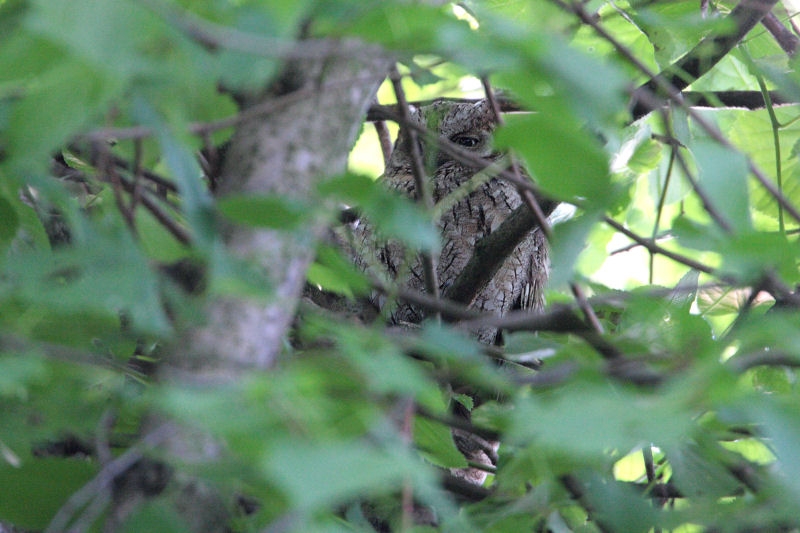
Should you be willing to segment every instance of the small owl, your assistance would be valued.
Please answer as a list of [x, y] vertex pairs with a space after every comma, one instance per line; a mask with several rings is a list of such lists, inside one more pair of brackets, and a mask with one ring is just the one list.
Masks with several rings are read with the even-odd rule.
[[[441, 251], [435, 261], [440, 294], [446, 293], [472, 256], [477, 242], [497, 229], [523, 201], [512, 184], [498, 178], [479, 174], [480, 169], [461, 162], [439, 150], [435, 144], [422, 141], [420, 146], [433, 200], [441, 214], [437, 223], [441, 236]], [[548, 276], [548, 252], [543, 231], [537, 228], [528, 234], [505, 259], [493, 277], [477, 293], [470, 305], [473, 309], [501, 315], [513, 309], [541, 310], [544, 304], [543, 288]], [[492, 147], [492, 136], [497, 120], [487, 100], [465, 103], [441, 100], [411, 110], [413, 121], [490, 163], [503, 157]], [[354, 261], [364, 269], [376, 267], [385, 271], [386, 275], [410, 289], [425, 291], [425, 281], [421, 259], [398, 243], [382, 241], [375, 236], [368, 222], [354, 228]], [[411, 151], [402, 128], [382, 178], [386, 186], [412, 198], [417, 198], [416, 182], [413, 175]], [[456, 446], [469, 461], [489, 466], [494, 464], [498, 443], [490, 442], [468, 432], [454, 429], [452, 433]], [[427, 316], [423, 308], [401, 301], [389, 304], [390, 320], [397, 325], [419, 324]], [[451, 474], [480, 486], [486, 478], [486, 472], [479, 468], [451, 468]], [[499, 341], [496, 328], [484, 327], [473, 332], [481, 342], [492, 344]], [[373, 301], [379, 308], [387, 304], [376, 297]], [[469, 418], [469, 413], [456, 411], [458, 415]]]
[[[436, 259], [439, 288], [442, 293], [451, 285], [472, 256], [477, 242], [494, 231], [523, 202], [514, 185], [498, 178], [488, 178], [477, 184], [470, 180], [480, 169], [467, 165], [440, 151], [431, 143], [422, 142], [421, 147], [434, 201], [439, 207], [447, 206], [438, 222], [442, 245], [441, 252]], [[543, 306], [543, 288], [548, 276], [548, 254], [544, 234], [538, 229], [533, 231], [518, 245], [483, 289], [479, 291], [471, 304], [471, 308], [501, 315], [513, 309], [541, 310]], [[492, 134], [496, 126], [495, 115], [488, 101], [480, 100], [473, 103], [463, 103], [440, 100], [411, 110], [413, 120], [464, 149], [488, 161], [495, 161], [502, 156], [492, 147]], [[360, 230], [361, 254], [372, 254], [371, 258], [396, 280], [399, 275], [407, 288], [423, 291], [425, 286], [422, 263], [417, 258], [410, 261], [406, 250], [396, 243], [375, 243], [367, 225]], [[386, 186], [414, 198], [417, 194], [412, 168], [411, 152], [401, 131], [382, 178]], [[391, 320], [397, 324], [419, 324], [425, 317], [425, 310], [400, 301], [391, 311]], [[481, 341], [490, 344], [496, 342], [496, 329], [483, 328], [475, 332]]]

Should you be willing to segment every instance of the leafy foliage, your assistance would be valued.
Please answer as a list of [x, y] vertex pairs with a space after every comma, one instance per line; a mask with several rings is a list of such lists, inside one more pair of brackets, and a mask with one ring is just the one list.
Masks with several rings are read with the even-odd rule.
[[[606, 2], [483, 0], [460, 3], [350, 0], [289, 2], [118, 0], [0, 0], [0, 402], [0, 521], [30, 530], [201, 531], [187, 516], [181, 479], [198, 479], [213, 489], [233, 531], [354, 531], [381, 520], [386, 529], [411, 530], [422, 509], [433, 510], [436, 525], [416, 526], [418, 531], [790, 531], [799, 528], [800, 436], [796, 369], [800, 363], [800, 317], [797, 231], [800, 223], [800, 107], [775, 103], [799, 98], [796, 61], [763, 26], [756, 26], [723, 58], [710, 48], [697, 60], [715, 67], [689, 75], [684, 99], [639, 89], [706, 38], [732, 33], [730, 12], [746, 2], [715, 1], [705, 14], [695, 0]], [[530, 171], [532, 193], [573, 205], [573, 215], [551, 218], [552, 273], [547, 310], [540, 316], [481, 317], [425, 300], [448, 320], [432, 320], [399, 333], [347, 312], [359, 298], [374, 292], [409, 298], [385, 280], [372, 279], [312, 229], [321, 219], [335, 226], [342, 204], [356, 207], [387, 237], [430, 255], [440, 246], [431, 209], [388, 192], [367, 176], [332, 171], [315, 190], [286, 194], [214, 196], [227, 141], [242, 121], [240, 103], [274, 88], [284, 69], [316, 55], [333, 53], [336, 39], [359, 39], [389, 50], [399, 62], [407, 98], [500, 95], [526, 112], [506, 114], [494, 140]], [[304, 300], [275, 369], [249, 369], [243, 379], [176, 379], [160, 371], [219, 297], [275, 299], [263, 272], [230, 250], [224, 238], [230, 225], [264, 228], [302, 239], [318, 239], [316, 260], [305, 275], [310, 285], [338, 295], [335, 310], [318, 309]], [[447, 484], [447, 469], [467, 466], [452, 440], [452, 427], [499, 439], [498, 463], [483, 487]], [[463, 332], [464, 319], [505, 326], [504, 346], [483, 347]], [[788, 32], [792, 3], [777, 4], [769, 17]], [[731, 90], [748, 91], [749, 107], [725, 105]], [[377, 92], [382, 104], [395, 103], [388, 83]], [[169, 446], [187, 431], [196, 448]], [[357, 147], [350, 158], [377, 158]], [[701, 95], [715, 107], [692, 106]], [[451, 414], [470, 410], [470, 422]]]

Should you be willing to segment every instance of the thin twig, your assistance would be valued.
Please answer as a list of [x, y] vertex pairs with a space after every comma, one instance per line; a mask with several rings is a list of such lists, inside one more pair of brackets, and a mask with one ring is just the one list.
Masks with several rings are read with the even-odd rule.
[[[187, 245], [192, 243], [192, 237], [188, 230], [167, 213], [161, 206], [152, 199], [148, 193], [142, 193], [139, 198], [141, 205], [147, 209], [160, 224], [182, 244]], [[122, 186], [129, 193], [133, 194], [135, 189], [135, 185], [129, 182], [124, 178], [120, 177], [119, 181]]]
[[675, 148], [672, 153], [683, 173], [683, 176], [691, 186], [695, 194], [701, 201], [703, 208], [711, 218], [724, 232], [729, 234], [733, 232], [732, 226], [716, 208], [711, 198], [700, 185], [698, 180], [694, 177], [693, 173], [680, 150]]
[[373, 123], [380, 145], [384, 163], [384, 167], [389, 162], [393, 148], [390, 133], [385, 121], [375, 121]]
[[[588, 14], [582, 6], [576, 3], [568, 4], [561, 0], [550, 0], [563, 8], [575, 14], [586, 24], [613, 46], [621, 56], [638, 70], [650, 78], [650, 81], [642, 85], [633, 94], [634, 103], [633, 118], [636, 119], [661, 106], [660, 99], [655, 97], [652, 91], [652, 86], [683, 110], [714, 140], [721, 145], [731, 150], [738, 151], [720, 132], [685, 102], [677, 88], [670, 84], [671, 74], [680, 63], [657, 76], [645, 65], [625, 46], [621, 43]], [[753, 174], [758, 181], [796, 221], [800, 222], [800, 212], [776, 187], [772, 182], [757, 166], [750, 157], [745, 154], [749, 171]], [[739, 14], [732, 19], [742, 18], [749, 24], [758, 22], [757, 18], [769, 11], [765, 6], [772, 5], [778, 0], [744, 0], [733, 10]], [[747, 17], [740, 12], [749, 8], [753, 3], [758, 4]], [[737, 25], [737, 36], [744, 28], [745, 24]], [[687, 82], [683, 81], [679, 84], [684, 88]], [[701, 72], [696, 69], [696, 75]]]
[[[97, 143], [93, 164], [101, 170], [103, 165], [107, 167], [106, 172], [101, 172], [99, 178], [103, 181], [111, 182], [116, 194], [118, 194], [117, 186], [122, 188], [132, 195], [138, 195], [138, 202], [144, 207], [182, 244], [190, 244], [192, 239], [190, 233], [176, 221], [157, 203], [149, 196], [153, 194], [149, 189], [138, 186], [135, 181], [130, 182], [114, 170], [112, 166], [106, 165], [103, 161], [115, 161], [110, 153], [102, 143]], [[119, 208], [130, 225], [133, 218], [133, 213], [128, 213], [121, 198], [118, 197]], [[130, 168], [126, 161], [123, 165]], [[108, 178], [104, 177], [109, 174]]]
[[142, 164], [143, 154], [143, 143], [141, 139], [137, 139], [133, 141], [134, 147], [134, 151], [132, 168], [133, 186], [133, 192], [131, 193], [130, 210], [134, 212], [140, 200], [142, 192], [141, 189]]
[[105, 465], [95, 477], [72, 495], [62, 507], [57, 511], [44, 533], [54, 533], [66, 531], [71, 518], [97, 495], [108, 492], [114, 480], [141, 459], [143, 452], [153, 448], [170, 436], [175, 430], [171, 424], [164, 424], [143, 437], [139, 441], [118, 457]]
[[596, 333], [603, 334], [604, 330], [594, 310], [589, 303], [582, 289], [578, 284], [573, 282], [569, 285], [579, 307], [583, 312], [589, 324]]
[[[418, 141], [418, 132], [412, 128], [403, 128], [403, 133], [411, 159], [411, 169], [415, 184], [417, 199], [426, 210], [430, 211], [433, 207], [434, 203], [430, 188], [425, 176], [425, 167], [420, 145]], [[407, 100], [401, 82], [401, 77], [396, 65], [393, 65], [390, 71], [390, 78], [398, 104], [402, 125], [409, 125], [413, 122]], [[421, 253], [421, 257], [426, 291], [435, 298], [439, 296], [439, 285], [437, 277], [436, 258], [430, 253]]]
[[719, 275], [713, 268], [687, 257], [671, 251], [656, 244], [652, 239], [644, 238], [629, 230], [621, 224], [609, 217], [604, 217], [603, 221], [617, 231], [623, 234], [645, 248], [650, 252], [662, 255], [666, 257], [700, 272], [713, 275]]

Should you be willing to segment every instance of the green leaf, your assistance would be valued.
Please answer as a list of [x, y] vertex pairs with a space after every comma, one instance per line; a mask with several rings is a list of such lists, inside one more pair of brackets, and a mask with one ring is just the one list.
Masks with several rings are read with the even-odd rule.
[[474, 399], [470, 396], [466, 394], [454, 393], [452, 395], [452, 399], [459, 404], [464, 407], [467, 411], [471, 412], [474, 408]]
[[17, 526], [25, 529], [42, 530], [49, 524], [60, 507], [79, 489], [93, 478], [97, 472], [97, 466], [92, 462], [74, 459], [46, 459], [28, 459], [19, 467], [13, 467], [4, 462], [0, 462], [0, 484], [5, 487], [12, 487], [15, 489], [4, 491], [0, 499], [0, 516]]
[[599, 217], [599, 213], [587, 213], [581, 216], [576, 217], [554, 226], [551, 242], [551, 275], [548, 283], [553, 286], [559, 286], [570, 281], [573, 277], [578, 258], [585, 247], [587, 240]]
[[655, 54], [655, 58], [661, 68], [665, 68], [673, 61], [696, 45], [704, 33], [715, 27], [719, 27], [718, 18], [702, 17], [698, 9], [691, 2], [679, 1], [666, 3], [646, 4], [641, 8], [630, 11], [630, 15], [642, 32], [648, 37]]
[[313, 214], [309, 206], [300, 201], [283, 196], [274, 195], [270, 196], [266, 195], [255, 196], [251, 195], [230, 195], [221, 199], [217, 204], [222, 214], [232, 221], [238, 223], [254, 227], [258, 227], [287, 230], [296, 228]]
[[320, 246], [317, 251], [316, 261], [310, 265], [307, 272], [308, 282], [321, 287], [326, 290], [349, 297], [367, 294], [370, 288], [369, 280], [353, 266], [352, 262], [342, 254], [340, 250], [327, 246]]
[[677, 393], [641, 394], [599, 383], [584, 382], [571, 384], [550, 393], [521, 399], [510, 414], [512, 422], [506, 433], [512, 442], [534, 446], [543, 453], [558, 455], [565, 454], [575, 460], [604, 461], [611, 450], [623, 453], [642, 445], [653, 443], [658, 446], [677, 445], [690, 435], [694, 415], [679, 408]]
[[122, 533], [137, 533], [145, 531], [167, 531], [171, 533], [190, 533], [191, 529], [182, 518], [174, 507], [164, 500], [148, 500], [140, 507], [125, 521], [122, 529]]
[[719, 498], [731, 495], [739, 488], [740, 483], [726, 467], [724, 463], [722, 451], [715, 443], [704, 443], [700, 445], [688, 443], [682, 446], [664, 449], [673, 472], [672, 480], [682, 493], [688, 497]]
[[12, 204], [4, 197], [0, 195], [0, 251], [5, 250], [17, 233], [20, 223], [17, 213]]
[[182, 206], [189, 224], [195, 244], [208, 251], [216, 238], [216, 229], [212, 198], [203, 180], [203, 173], [191, 149], [186, 142], [181, 142], [173, 133], [149, 102], [138, 96], [134, 101], [135, 115], [142, 124], [151, 128], [155, 131], [165, 160], [177, 184], [181, 196]]
[[40, 382], [47, 378], [49, 373], [45, 360], [32, 354], [16, 355], [1, 354], [0, 359], [0, 397], [24, 399], [28, 396], [30, 384]]
[[794, 285], [798, 279], [797, 263], [798, 251], [796, 243], [790, 242], [784, 235], [750, 232], [744, 234], [740, 234], [725, 240], [719, 245], [719, 250], [723, 257], [723, 270], [733, 274], [743, 281], [754, 282], [768, 272], [776, 272], [788, 283]]
[[22, 30], [17, 30], [0, 48], [0, 81], [11, 81], [20, 86], [24, 86], [32, 81], [36, 75], [40, 75], [49, 70], [68, 60], [64, 49], [51, 41]]
[[[173, 263], [190, 255], [190, 249], [177, 240], [173, 234], [159, 221], [153, 216], [151, 212], [144, 209], [137, 209], [135, 223], [142, 250], [147, 257], [162, 263]], [[172, 212], [176, 219], [180, 220], [180, 214]]]
[[508, 116], [506, 125], [496, 132], [496, 141], [499, 146], [515, 148], [525, 159], [528, 168], [543, 191], [552, 197], [568, 201], [578, 199], [593, 205], [603, 206], [611, 201], [614, 192], [610, 183], [607, 157], [593, 138], [566, 116], [558, 116], [548, 111], [524, 116]]
[[[76, 334], [85, 342], [102, 330], [114, 332], [119, 325], [119, 313], [125, 313], [136, 331], [163, 334], [170, 329], [159, 295], [157, 278], [127, 231], [119, 220], [99, 232], [89, 229], [91, 238], [84, 244], [61, 250], [57, 253], [31, 252], [15, 257], [13, 262], [9, 262], [0, 281], [0, 294], [15, 298], [17, 302], [26, 307], [28, 311], [14, 318], [20, 328], [38, 332], [51, 340], [73, 338]], [[86, 339], [80, 332], [91, 336]]]
[[161, 29], [160, 20], [140, 3], [123, 0], [112, 2], [95, 2], [91, 0], [36, 0], [27, 24], [32, 30], [66, 47], [73, 56], [119, 76], [130, 74], [141, 68], [141, 53], [159, 37], [157, 29]]
[[[265, 38], [264, 47], [275, 41], [288, 43], [296, 37], [304, 21], [311, 18], [309, 11], [312, 7], [319, 10], [324, 8], [309, 0], [300, 0], [291, 2], [274, 2], [257, 4], [213, 3], [213, 8], [224, 12], [215, 14], [232, 31], [240, 32], [244, 42], [258, 43], [258, 39]], [[277, 73], [281, 64], [276, 57], [266, 57], [261, 54], [225, 47], [211, 57], [218, 63], [219, 76], [224, 87], [243, 92], [258, 92]], [[201, 4], [188, 6], [195, 11], [210, 8]], [[314, 13], [315, 22], [319, 13]], [[250, 45], [251, 50], [258, 47]]]
[[753, 387], [757, 390], [768, 394], [781, 393], [791, 393], [795, 379], [794, 373], [785, 367], [762, 366], [754, 368], [749, 372], [752, 377]]
[[428, 395], [434, 395], [436, 390], [432, 385], [430, 378], [417, 363], [411, 360], [385, 339], [372, 332], [353, 330], [344, 330], [339, 336], [338, 340], [342, 350], [359, 369], [367, 381], [367, 385], [372, 391], [383, 394], [395, 394], [416, 397], [423, 403], [428, 403]]
[[331, 441], [316, 443], [289, 441], [273, 448], [265, 457], [261, 467], [266, 475], [275, 480], [286, 493], [295, 508], [302, 511], [311, 511], [346, 501], [361, 496], [374, 496], [399, 490], [403, 481], [422, 477], [426, 473], [421, 464], [415, 461], [408, 455], [392, 449], [383, 449], [363, 441]]
[[800, 439], [800, 416], [793, 402], [787, 403], [770, 399], [770, 397], [762, 395], [752, 399], [741, 407], [753, 420], [757, 420], [764, 436], [769, 439], [770, 448], [777, 458], [777, 463], [773, 466], [782, 473], [774, 479], [786, 490], [787, 500], [796, 502], [800, 496], [800, 451], [796, 444]]
[[439, 232], [421, 207], [406, 197], [389, 191], [381, 184], [365, 176], [351, 174], [347, 174], [328, 180], [317, 188], [321, 195], [330, 196], [350, 205], [357, 205], [369, 223], [374, 225], [382, 237], [395, 239], [417, 250], [431, 252], [439, 250]]
[[348, 18], [335, 21], [339, 27], [330, 29], [339, 33], [343, 32], [360, 37], [367, 41], [379, 43], [389, 47], [409, 50], [428, 51], [440, 40], [448, 38], [442, 35], [453, 25], [468, 29], [467, 23], [456, 19], [451, 11], [439, 6], [420, 4], [383, 3], [365, 3], [360, 12], [348, 13]]
[[[599, 61], [575, 49], [556, 37], [551, 37], [545, 52], [537, 55], [546, 79], [554, 88], [560, 99], [564, 100], [576, 116], [586, 120], [591, 125], [597, 127], [609, 124], [614, 125], [624, 117], [627, 98], [627, 80], [613, 64]], [[604, 83], [597, 83], [597, 79], [602, 79]]]
[[437, 466], [444, 468], [467, 468], [467, 461], [457, 448], [453, 440], [450, 428], [444, 424], [419, 416], [415, 416], [413, 433], [415, 443], [428, 461]]
[[670, 305], [685, 312], [689, 311], [696, 298], [698, 290], [699, 272], [691, 270], [684, 275], [674, 289], [670, 297]]
[[549, 339], [544, 338], [537, 333], [521, 331], [521, 332], [504, 333], [503, 338], [505, 342], [504, 348], [506, 353], [506, 357], [516, 362], [529, 364], [537, 362], [554, 355], [560, 347], [560, 344]]
[[[427, 359], [443, 367], [447, 368], [457, 381], [469, 383], [474, 387], [496, 394], [509, 388], [509, 381], [504, 377], [501, 369], [489, 358], [484, 353], [480, 343], [457, 327], [437, 324], [433, 321], [426, 321], [422, 326], [420, 335], [412, 340], [413, 352], [425, 355]], [[468, 402], [465, 398], [464, 405], [471, 408]], [[459, 396], [453, 398], [458, 401]]]
[[714, 225], [703, 224], [695, 220], [682, 216], [678, 216], [672, 222], [672, 232], [682, 245], [694, 249], [706, 251], [717, 251], [725, 239], [724, 233], [718, 226]]
[[84, 64], [66, 61], [39, 76], [35, 84], [26, 92], [24, 97], [14, 104], [7, 134], [9, 161], [10, 168], [43, 168], [48, 156], [62, 145], [77, 130], [96, 118], [113, 97], [117, 96], [122, 87], [119, 81]]
[[701, 140], [694, 143], [691, 147], [696, 159], [700, 172], [700, 185], [711, 200], [714, 208], [731, 227], [734, 231], [743, 232], [749, 230], [751, 226], [747, 182], [748, 168], [745, 156], [739, 152], [728, 149], [711, 140]]
[[655, 525], [659, 524], [657, 510], [629, 485], [612, 480], [603, 479], [599, 474], [589, 474], [588, 478], [586, 496], [587, 503], [593, 511], [593, 519], [603, 524], [607, 530], [621, 532], [631, 532], [648, 531]]

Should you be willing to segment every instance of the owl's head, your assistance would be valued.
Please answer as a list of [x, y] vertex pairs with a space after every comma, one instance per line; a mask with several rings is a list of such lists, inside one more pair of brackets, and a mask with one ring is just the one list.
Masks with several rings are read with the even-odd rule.
[[[475, 102], [465, 103], [442, 101], [437, 101], [420, 109], [421, 121], [430, 131], [438, 133], [442, 137], [464, 149], [482, 157], [488, 157], [493, 154], [492, 141], [492, 134], [496, 126], [495, 117], [488, 100], [480, 100]], [[439, 154], [437, 160], [440, 164], [450, 158], [438, 149]]]
[[[483, 158], [489, 158], [495, 155], [492, 144], [492, 134], [496, 126], [496, 119], [488, 101], [484, 99], [473, 102], [458, 102], [439, 100], [424, 106], [411, 108], [411, 118], [418, 124], [463, 149]], [[457, 161], [450, 155], [443, 151], [434, 143], [420, 140], [420, 146], [425, 164], [430, 175], [434, 175], [442, 166], [453, 166], [470, 167]], [[401, 129], [394, 151], [387, 167], [387, 171], [402, 172], [411, 167], [410, 150]]]

